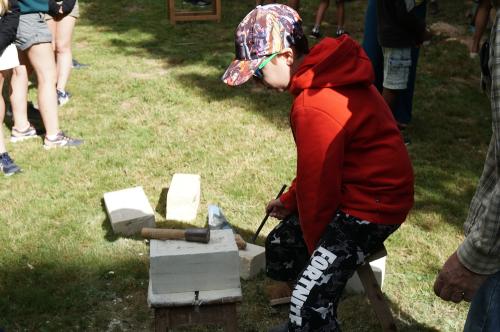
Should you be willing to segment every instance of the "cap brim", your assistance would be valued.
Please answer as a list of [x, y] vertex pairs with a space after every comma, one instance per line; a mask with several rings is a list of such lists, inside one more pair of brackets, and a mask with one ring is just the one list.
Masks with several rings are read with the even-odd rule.
[[222, 78], [223, 82], [230, 86], [237, 86], [242, 84], [248, 81], [253, 75], [255, 70], [259, 65], [262, 59], [248, 60], [241, 60], [235, 59], [226, 70]]

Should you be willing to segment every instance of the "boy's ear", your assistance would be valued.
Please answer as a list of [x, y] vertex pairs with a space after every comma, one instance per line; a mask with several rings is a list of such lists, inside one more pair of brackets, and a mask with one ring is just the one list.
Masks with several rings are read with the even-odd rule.
[[284, 57], [286, 62], [289, 66], [293, 64], [295, 54], [293, 49], [291, 48], [284, 48], [280, 53], [280, 55]]

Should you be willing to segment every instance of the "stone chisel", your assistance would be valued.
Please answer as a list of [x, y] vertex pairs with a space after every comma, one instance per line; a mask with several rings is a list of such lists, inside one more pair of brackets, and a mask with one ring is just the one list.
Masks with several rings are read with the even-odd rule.
[[[258, 235], [266, 222], [270, 214], [268, 211], [265, 216], [261, 223], [252, 239], [252, 243], [255, 244], [256, 238], [257, 240]], [[282, 195], [287, 186], [288, 185], [283, 185], [276, 198], [277, 199]]]
[[210, 239], [210, 228], [201, 228], [179, 229], [170, 229], [148, 228], [142, 228], [141, 233], [142, 237], [150, 239], [167, 240], [184, 240], [189, 242], [193, 242], [208, 243]]

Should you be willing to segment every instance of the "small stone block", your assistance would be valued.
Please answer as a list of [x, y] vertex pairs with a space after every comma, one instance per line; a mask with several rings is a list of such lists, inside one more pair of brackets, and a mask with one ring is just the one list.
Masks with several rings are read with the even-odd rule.
[[166, 211], [166, 220], [187, 221], [191, 221], [196, 219], [197, 211], [199, 206], [201, 193], [201, 184], [200, 175], [194, 174], [186, 174], [176, 173], [173, 177], [167, 194]]
[[241, 302], [242, 298], [242, 293], [241, 288], [230, 289], [209, 291], [200, 291], [196, 296], [195, 292], [189, 292], [165, 294], [154, 294], [152, 291], [151, 280], [148, 287], [148, 296], [147, 300], [150, 307], [172, 307], [201, 304], [220, 303], [226, 303]]
[[[380, 258], [369, 263], [374, 273], [376, 280], [382, 290], [385, 273], [386, 256]], [[365, 290], [357, 273], [355, 273], [348, 281], [345, 289], [347, 293], [354, 294], [364, 294]]]
[[142, 187], [136, 187], [107, 193], [104, 194], [104, 200], [107, 212], [113, 231], [117, 234], [132, 235], [140, 232], [143, 227], [155, 227], [155, 219], [154, 212]]
[[255, 245], [248, 242], [245, 249], [239, 251], [240, 261], [240, 277], [245, 280], [251, 279], [255, 276], [261, 271], [265, 269], [265, 248], [260, 246]]
[[196, 291], [207, 291], [240, 288], [239, 265], [239, 255], [232, 230], [211, 230], [210, 239], [208, 244], [178, 240], [150, 240], [150, 278], [153, 294], [166, 294]]

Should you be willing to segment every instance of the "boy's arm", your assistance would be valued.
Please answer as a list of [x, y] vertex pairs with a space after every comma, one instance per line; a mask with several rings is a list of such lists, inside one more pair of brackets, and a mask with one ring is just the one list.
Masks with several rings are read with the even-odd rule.
[[11, 44], [15, 39], [19, 22], [20, 9], [16, 0], [9, 0], [9, 9], [0, 20], [0, 55], [4, 53], [5, 48]]
[[328, 224], [332, 219], [340, 203], [341, 197], [341, 190], [342, 168], [344, 152], [344, 131], [341, 125], [324, 112], [316, 109], [303, 109], [297, 108], [292, 113], [291, 118], [297, 149], [297, 174], [295, 182], [295, 193], [299, 214], [301, 227], [307, 247], [310, 253], [315, 249]]
[[415, 13], [416, 4], [414, 0], [407, 0], [401, 1], [394, 1], [396, 12], [396, 16], [400, 25], [407, 31], [411, 32], [415, 37], [415, 41], [416, 45], [421, 45], [425, 41], [426, 35], [426, 26], [425, 19], [419, 18]]

